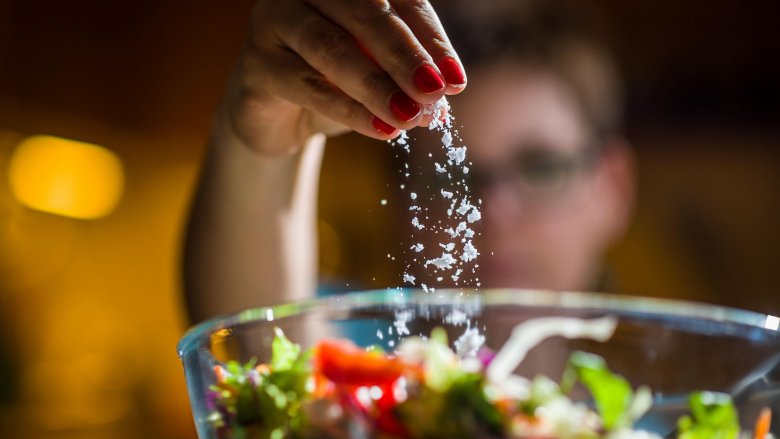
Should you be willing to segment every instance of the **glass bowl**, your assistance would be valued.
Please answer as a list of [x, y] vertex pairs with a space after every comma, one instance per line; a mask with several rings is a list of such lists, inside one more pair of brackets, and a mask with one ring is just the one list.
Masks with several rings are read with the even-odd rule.
[[[387, 290], [362, 292], [248, 310], [233, 315], [212, 319], [194, 327], [179, 341], [178, 352], [183, 363], [191, 406], [199, 438], [219, 438], [210, 419], [209, 387], [216, 382], [214, 367], [229, 360], [269, 362], [276, 327], [281, 328], [289, 339], [307, 349], [323, 338], [347, 338], [364, 347], [378, 344], [391, 351], [405, 336], [428, 335], [433, 327], [444, 327], [452, 342], [469, 326], [479, 328], [486, 337], [486, 346], [499, 350], [515, 326], [530, 319], [551, 316], [590, 318], [611, 315], [618, 319], [617, 331], [606, 343], [579, 339], [549, 338], [531, 350], [516, 372], [523, 376], [532, 377], [540, 373], [558, 380], [572, 351], [586, 351], [602, 356], [613, 371], [625, 377], [633, 387], [649, 385], [655, 397], [653, 409], [638, 422], [638, 427], [666, 435], [673, 431], [677, 417], [687, 409], [687, 395], [699, 389], [732, 393], [745, 426], [752, 425], [762, 407], [780, 408], [780, 360], [780, 319], [774, 316], [734, 309], [687, 302], [585, 293], [502, 289], [498, 290], [425, 292], [413, 290]], [[375, 437], [365, 431], [354, 437]]]

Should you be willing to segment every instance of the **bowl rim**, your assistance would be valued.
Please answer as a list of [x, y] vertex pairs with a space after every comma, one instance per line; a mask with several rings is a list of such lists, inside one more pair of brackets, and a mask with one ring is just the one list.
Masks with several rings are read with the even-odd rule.
[[324, 308], [337, 309], [384, 305], [398, 307], [413, 305], [467, 305], [480, 306], [505, 304], [533, 307], [554, 307], [564, 309], [579, 309], [622, 312], [649, 316], [686, 318], [743, 325], [780, 333], [780, 317], [759, 312], [693, 301], [608, 293], [564, 291], [536, 289], [500, 288], [492, 289], [437, 289], [434, 293], [411, 288], [363, 290], [342, 294], [317, 297], [275, 305], [249, 308], [238, 312], [214, 317], [201, 322], [189, 328], [180, 339], [177, 345], [177, 351], [180, 358], [199, 346], [204, 338], [216, 332], [241, 324], [267, 322]]

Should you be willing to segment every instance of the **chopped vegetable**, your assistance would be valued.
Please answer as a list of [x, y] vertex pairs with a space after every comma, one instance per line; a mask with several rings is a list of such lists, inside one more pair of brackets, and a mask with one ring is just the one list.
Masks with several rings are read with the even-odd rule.
[[[574, 352], [559, 384], [542, 374], [531, 381], [511, 373], [498, 381], [491, 378], [492, 352], [486, 348], [469, 349], [469, 355], [456, 356], [443, 329], [434, 330], [430, 338], [408, 337], [398, 347], [397, 351], [387, 353], [375, 348], [363, 349], [345, 340], [325, 340], [305, 352], [277, 329], [272, 344], [270, 361], [266, 364], [230, 362], [214, 366], [215, 384], [209, 388], [208, 401], [212, 410], [207, 419], [220, 439], [304, 439], [311, 438], [344, 439], [353, 437], [385, 439], [487, 438], [502, 439], [661, 439], [656, 433], [635, 430], [632, 424], [652, 406], [652, 393], [646, 386], [633, 389], [625, 378], [610, 371], [604, 359], [591, 353]], [[737, 412], [727, 394], [699, 391], [690, 396], [690, 415], [678, 420], [676, 439], [770, 439], [771, 412], [766, 408], [760, 415], [753, 434], [740, 436]], [[568, 331], [592, 338], [614, 328], [614, 320], [603, 319], [577, 324], [567, 319]], [[594, 408], [569, 396], [578, 382], [592, 394]], [[538, 324], [526, 324], [537, 336], [555, 332], [548, 319]], [[516, 340], [530, 340], [517, 329], [512, 336]], [[505, 359], [518, 357], [505, 349], [500, 350]], [[527, 352], [527, 342], [521, 342], [520, 348]]]
[[731, 399], [727, 394], [712, 392], [696, 392], [689, 397], [689, 404], [692, 416], [685, 416], [678, 421], [679, 439], [737, 439], [740, 431], [737, 413]]

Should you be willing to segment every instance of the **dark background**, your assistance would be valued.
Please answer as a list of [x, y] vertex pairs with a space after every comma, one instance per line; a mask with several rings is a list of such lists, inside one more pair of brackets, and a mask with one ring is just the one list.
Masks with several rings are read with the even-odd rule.
[[[181, 438], [194, 436], [175, 344], [187, 324], [181, 309], [178, 273], [178, 251], [187, 204], [208, 133], [210, 113], [219, 100], [223, 84], [243, 41], [250, 1], [9, 1], [0, 4], [0, 266], [0, 437]], [[609, 258], [619, 289], [632, 294], [687, 298], [780, 314], [780, 30], [780, 2], [753, 0], [741, 1], [601, 0], [608, 34], [625, 77], [628, 92], [627, 133], [639, 157], [640, 191], [635, 221], [627, 238]], [[389, 149], [349, 135], [332, 143], [326, 155], [321, 193], [322, 271], [371, 288], [398, 285], [400, 270], [385, 257], [398, 246], [393, 209], [380, 207], [379, 199], [398, 197], [388, 184], [396, 166]], [[117, 153], [126, 171], [123, 201], [109, 217], [93, 221], [81, 221], [35, 212], [21, 206], [6, 188], [5, 165], [19, 139], [32, 134], [51, 134], [100, 144]]]

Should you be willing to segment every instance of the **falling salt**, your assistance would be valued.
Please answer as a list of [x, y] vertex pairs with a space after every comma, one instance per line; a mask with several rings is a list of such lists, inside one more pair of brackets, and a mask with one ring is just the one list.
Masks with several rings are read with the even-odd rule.
[[440, 257], [428, 260], [425, 263], [425, 265], [432, 265], [439, 269], [449, 269], [457, 262], [450, 253], [444, 252]]
[[439, 243], [439, 244], [445, 251], [450, 252], [454, 250], [455, 244], [453, 243], [446, 243], [448, 244]]
[[469, 223], [473, 223], [481, 219], [481, 214], [479, 210], [475, 207], [473, 207], [471, 211], [467, 216], [467, 220]]
[[441, 140], [444, 147], [451, 147], [453, 143], [453, 141], [452, 134], [448, 131], [443, 134]]
[[386, 199], [382, 199], [381, 201], [380, 199], [380, 204], [383, 206], [387, 205], [388, 203]]
[[437, 162], [435, 162], [434, 164], [437, 173], [446, 173], [447, 171], [447, 169], [442, 165]]
[[467, 328], [463, 335], [457, 340], [454, 343], [457, 355], [461, 358], [471, 357], [476, 356], [478, 351], [485, 344], [485, 336], [479, 332], [478, 328], [470, 327], [472, 328]]
[[420, 252], [424, 249], [424, 245], [422, 243], [418, 243], [414, 245], [410, 248], [416, 252]]
[[457, 208], [456, 212], [460, 214], [461, 215], [466, 215], [466, 214], [472, 207], [470, 203], [468, 202], [466, 198], [464, 198], [461, 202], [460, 206]]
[[473, 245], [471, 241], [467, 241], [464, 246], [463, 254], [460, 257], [462, 261], [467, 262], [475, 259], [478, 255], [478, 251]]
[[451, 277], [453, 281], [454, 282], [458, 282], [459, 279], [461, 274], [462, 274], [462, 269], [458, 268], [455, 273]]
[[421, 224], [420, 223], [418, 217], [414, 217], [411, 222], [412, 225], [418, 229], [421, 230], [425, 228], [426, 227]]
[[453, 193], [442, 189], [441, 191], [441, 195], [445, 198], [450, 199], [453, 197]]
[[466, 147], [454, 147], [447, 150], [447, 156], [450, 162], [454, 162], [455, 165], [459, 165], [465, 160], [466, 154]]
[[412, 285], [414, 285], [416, 280], [415, 276], [411, 275], [407, 273], [404, 273], [403, 276], [403, 282], [405, 283], [409, 283]]

